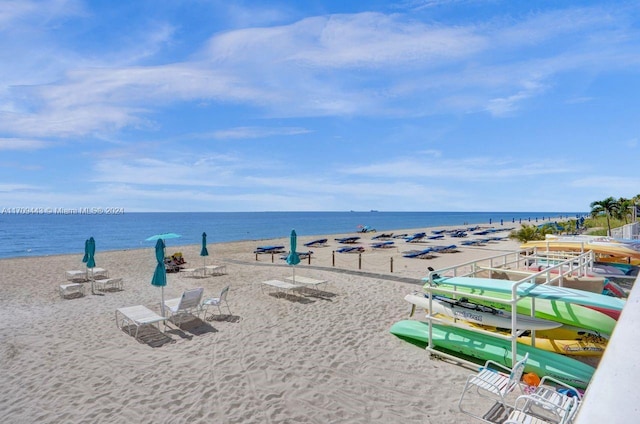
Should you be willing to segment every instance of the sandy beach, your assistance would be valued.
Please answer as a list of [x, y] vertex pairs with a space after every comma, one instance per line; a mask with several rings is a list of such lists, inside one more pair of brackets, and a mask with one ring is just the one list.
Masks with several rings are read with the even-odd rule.
[[[66, 283], [65, 270], [83, 270], [82, 254], [0, 260], [1, 328], [0, 420], [5, 423], [431, 423], [436, 424], [475, 422], [458, 411], [457, 402], [470, 369], [441, 360], [431, 359], [424, 351], [389, 334], [391, 324], [408, 316], [410, 307], [402, 297], [420, 287], [428, 266], [439, 268], [518, 249], [517, 240], [494, 241], [483, 246], [460, 246], [461, 239], [448, 237], [414, 245], [397, 239], [394, 248], [372, 250], [369, 246], [374, 233], [328, 236], [327, 247], [314, 247], [311, 264], [304, 260], [295, 268], [296, 275], [328, 280], [316, 290], [288, 297], [276, 296], [260, 282], [292, 276], [292, 269], [277, 255], [256, 255], [252, 252], [260, 245], [288, 245], [288, 238], [208, 245], [207, 265], [226, 265], [226, 274], [197, 279], [188, 273], [169, 274], [164, 299], [179, 297], [186, 288], [204, 287], [204, 298], [217, 296], [223, 287], [230, 285], [229, 303], [231, 311], [210, 309], [205, 318], [186, 322], [181, 330], [170, 322], [164, 334], [150, 327], [141, 332], [140, 341], [116, 326], [115, 309], [140, 304], [160, 313], [160, 289], [149, 284], [156, 264], [153, 248], [96, 253], [96, 266], [107, 269], [111, 278], [122, 277], [125, 289], [93, 296], [87, 282], [85, 297], [61, 299], [57, 287]], [[404, 259], [401, 252], [446, 244], [458, 244], [458, 253], [441, 253], [432, 259]], [[189, 267], [203, 266], [199, 245], [181, 246], [168, 239], [167, 255], [181, 250]], [[366, 251], [361, 255], [333, 253], [340, 246], [334, 239], [344, 236], [359, 236]], [[305, 251], [303, 243], [316, 239], [299, 235], [297, 251]], [[409, 234], [430, 229], [397, 230]], [[496, 235], [508, 236], [507, 230]]]

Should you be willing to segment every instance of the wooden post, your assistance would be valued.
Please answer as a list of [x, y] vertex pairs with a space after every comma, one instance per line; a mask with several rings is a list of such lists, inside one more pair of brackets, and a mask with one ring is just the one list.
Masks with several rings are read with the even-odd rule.
[[393, 257], [391, 257], [390, 260], [390, 272], [393, 273]]
[[272, 263], [274, 263], [274, 253], [272, 253], [271, 256]]
[[335, 267], [335, 251], [332, 251], [332, 266]]
[[360, 252], [359, 254], [358, 269], [361, 270], [362, 261], [362, 257]]
[[309, 252], [308, 257], [308, 264], [311, 265], [311, 252]]
[[256, 253], [256, 259], [254, 260], [258, 261], [258, 253]]

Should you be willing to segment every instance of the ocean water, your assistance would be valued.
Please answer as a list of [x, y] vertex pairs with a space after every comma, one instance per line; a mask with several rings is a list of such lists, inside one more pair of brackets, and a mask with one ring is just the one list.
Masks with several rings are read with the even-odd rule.
[[124, 213], [106, 214], [102, 211], [83, 211], [86, 213], [46, 213], [39, 211], [28, 213], [0, 213], [0, 258], [84, 253], [84, 241], [93, 235], [97, 250], [119, 250], [152, 247], [155, 243], [144, 240], [156, 234], [171, 232], [180, 234], [181, 238], [166, 241], [168, 247], [200, 243], [202, 232], [206, 232], [208, 243], [287, 237], [293, 228], [300, 237], [319, 235], [358, 232], [358, 226], [366, 225], [379, 231], [391, 231], [399, 229], [460, 225], [491, 224], [497, 226], [520, 222], [541, 223], [585, 214], [581, 212], [368, 212], [232, 212], [172, 213]]

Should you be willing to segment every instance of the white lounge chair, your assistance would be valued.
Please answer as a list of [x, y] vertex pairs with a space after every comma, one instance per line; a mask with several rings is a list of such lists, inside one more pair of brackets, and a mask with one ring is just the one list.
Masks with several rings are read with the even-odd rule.
[[469, 376], [462, 393], [458, 405], [461, 412], [482, 420], [483, 418], [468, 411], [463, 408], [463, 401], [465, 396], [468, 391], [475, 387], [479, 396], [492, 399], [498, 402], [508, 411], [513, 408], [506, 402], [506, 396], [510, 393], [517, 387], [521, 389], [520, 382], [528, 356], [528, 352], [524, 358], [517, 362], [512, 369], [505, 366], [494, 361], [488, 360], [478, 373]]
[[294, 284], [309, 286], [315, 289], [320, 285], [329, 282], [326, 280], [322, 280], [308, 277], [304, 276], [286, 277], [287, 282], [290, 282]]
[[[136, 329], [134, 337], [137, 338], [139, 330], [142, 326], [148, 325], [157, 324], [159, 330], [159, 323], [164, 322], [166, 327], [166, 318], [141, 305], [134, 306], [117, 309], [115, 313], [116, 320], [116, 324], [119, 328], [123, 328], [126, 323], [130, 336], [131, 334], [131, 325], [135, 326]], [[119, 313], [123, 317], [119, 324]]]
[[555, 403], [535, 395], [522, 395], [517, 398], [514, 405], [514, 409], [510, 414], [504, 424], [570, 424], [577, 411], [579, 401], [577, 397], [567, 397], [567, 401], [563, 403], [562, 409]]
[[80, 283], [70, 283], [68, 284], [64, 284], [59, 286], [59, 293], [62, 298], [67, 298], [72, 296], [76, 296], [80, 297], [85, 295], [85, 291], [84, 285]]
[[68, 281], [88, 281], [88, 275], [87, 270], [71, 270], [65, 272], [65, 276]]
[[[526, 410], [539, 413], [549, 412], [560, 419], [559, 422], [564, 423], [571, 423], [575, 417], [581, 401], [581, 394], [576, 388], [550, 376], [543, 376], [539, 384], [534, 392], [530, 397], [532, 401], [525, 405]], [[565, 393], [561, 393], [558, 389], [565, 389]]]
[[227, 274], [226, 273], [226, 265], [209, 265], [204, 267], [204, 274], [207, 275], [217, 275], [215, 276]]
[[268, 280], [261, 282], [263, 291], [266, 285], [275, 289], [279, 292], [286, 292], [299, 290], [305, 286], [298, 284], [294, 284], [278, 280]]
[[94, 291], [118, 291], [124, 289], [123, 278], [107, 278], [105, 279], [101, 279], [95, 280], [94, 285]]
[[230, 288], [230, 286], [225, 286], [227, 287], [223, 288], [219, 296], [220, 297], [205, 299], [202, 304], [203, 314], [203, 318], [206, 318], [206, 313], [209, 306], [216, 306], [218, 309], [221, 316], [222, 314], [221, 309], [221, 305], [224, 301], [229, 311], [229, 314], [232, 315], [230, 308], [226, 299]]
[[173, 299], [165, 300], [164, 305], [165, 311], [169, 312], [171, 321], [180, 328], [181, 319], [186, 317], [193, 316], [199, 317], [199, 314], [201, 310], [201, 304], [204, 288], [196, 288], [184, 291], [181, 297]]

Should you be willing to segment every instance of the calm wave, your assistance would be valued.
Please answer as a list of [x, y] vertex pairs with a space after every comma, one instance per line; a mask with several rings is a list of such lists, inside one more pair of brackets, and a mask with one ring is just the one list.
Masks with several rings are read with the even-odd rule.
[[502, 219], [505, 226], [513, 222], [529, 222], [534, 223], [575, 216], [584, 213], [568, 212], [340, 212], [216, 212], [212, 213], [127, 213], [115, 215], [0, 214], [0, 258], [75, 253], [83, 253], [84, 241], [91, 236], [95, 237], [98, 250], [117, 250], [150, 247], [154, 244], [144, 240], [152, 235], [168, 232], [180, 234], [182, 238], [167, 241], [168, 245], [200, 244], [202, 232], [206, 232], [209, 243], [286, 237], [295, 228], [299, 237], [356, 232], [359, 225], [367, 225], [379, 231], [390, 231], [400, 229], [460, 225], [488, 224], [499, 225]]

